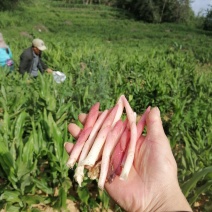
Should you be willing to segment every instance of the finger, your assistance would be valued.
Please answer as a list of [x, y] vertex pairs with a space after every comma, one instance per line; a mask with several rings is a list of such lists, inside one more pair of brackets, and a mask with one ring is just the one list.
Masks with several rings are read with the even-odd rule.
[[83, 113], [79, 114], [78, 118], [80, 122], [84, 125], [87, 117], [87, 114], [86, 113]]
[[[72, 136], [75, 136], [73, 137], [78, 138], [79, 135], [82, 129], [77, 125], [73, 123], [70, 123], [68, 127], [68, 129]], [[84, 125], [86, 121], [87, 115], [86, 113], [82, 113], [78, 115], [78, 118], [80, 122]]]
[[137, 141], [136, 146], [135, 157], [135, 159], [138, 154], [139, 154], [140, 150], [141, 147], [145, 139], [145, 137], [144, 136], [140, 136]]
[[[84, 125], [87, 117], [89, 115], [85, 113], [80, 113], [82, 114], [79, 114], [78, 118], [80, 122]], [[101, 115], [102, 111], [99, 111], [99, 115]]]
[[137, 124], [137, 137], [138, 139], [141, 135], [144, 129], [146, 122], [146, 118], [151, 109], [151, 107], [149, 106], [141, 117]]
[[[155, 154], [157, 154], [161, 156], [157, 158], [158, 164], [163, 164], [162, 168], [163, 167], [167, 167], [163, 171], [166, 172], [168, 166], [168, 169], [173, 169], [176, 178], [177, 174], [177, 165], [171, 149], [170, 143], [165, 133], [162, 125], [162, 121], [160, 116], [160, 112], [158, 108], [156, 107], [151, 110], [147, 118], [147, 134], [146, 138], [144, 142], [147, 141], [146, 145], [151, 143], [150, 147], [151, 145], [152, 147], [152, 152], [153, 150]], [[141, 148], [139, 149], [142, 149], [142, 145]]]
[[73, 137], [78, 138], [79, 135], [81, 131], [81, 128], [77, 125], [73, 123], [70, 123], [68, 126], [68, 130], [71, 134]]
[[163, 128], [162, 121], [160, 116], [160, 112], [158, 108], [159, 107], [154, 107], [149, 113], [147, 117], [146, 123], [147, 127], [147, 132], [148, 140], [154, 141], [158, 141], [158, 142], [162, 141], [163, 143], [164, 139], [168, 141], [167, 137], [166, 136]]
[[73, 143], [65, 142], [64, 145], [64, 147], [67, 153], [70, 155], [72, 150], [74, 146], [74, 144]]

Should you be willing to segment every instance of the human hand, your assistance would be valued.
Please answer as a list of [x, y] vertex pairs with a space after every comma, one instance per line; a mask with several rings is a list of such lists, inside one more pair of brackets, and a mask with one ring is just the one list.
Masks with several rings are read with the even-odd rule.
[[52, 69], [48, 68], [46, 69], [47, 73], [52, 73], [54, 71]]
[[[168, 140], [164, 132], [159, 110], [158, 108], [153, 108], [148, 114], [146, 118], [147, 135], [140, 137], [137, 143], [134, 162], [127, 179], [123, 181], [116, 177], [112, 183], [106, 183], [105, 187], [108, 193], [121, 207], [127, 211], [192, 211], [187, 201], [181, 191], [178, 183], [177, 174], [177, 166]], [[69, 129], [70, 133], [75, 137], [79, 134], [80, 130], [76, 125], [72, 125]], [[74, 144], [66, 143], [65, 146], [67, 152], [70, 153]], [[82, 114], [79, 118], [83, 124], [86, 116]]]

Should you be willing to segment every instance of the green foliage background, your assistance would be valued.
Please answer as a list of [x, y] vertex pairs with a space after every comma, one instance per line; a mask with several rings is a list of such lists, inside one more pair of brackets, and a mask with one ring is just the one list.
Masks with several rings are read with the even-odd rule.
[[[138, 114], [142, 114], [147, 106], [156, 106], [160, 108], [166, 133], [170, 140], [173, 151], [178, 164], [179, 180], [182, 190], [195, 210], [195, 202], [200, 202], [199, 210], [210, 211], [212, 198], [212, 170], [211, 163], [212, 121], [211, 96], [212, 86], [211, 82], [212, 60], [212, 34], [186, 25], [178, 24], [147, 24], [129, 19], [122, 10], [100, 5], [86, 5], [66, 4], [56, 1], [49, 1], [45, 0], [26, 5], [21, 5], [16, 11], [0, 13], [0, 29], [12, 50], [16, 67], [16, 71], [9, 75], [1, 69], [0, 82], [0, 207], [8, 211], [38, 211], [37, 204], [49, 205], [60, 210], [67, 210], [67, 198], [77, 202], [81, 211], [92, 210], [97, 207], [102, 208], [113, 207], [113, 211], [122, 211], [116, 206], [112, 206], [106, 194], [98, 191], [95, 181], [85, 180], [82, 188], [78, 187], [73, 179], [73, 171], [66, 168], [67, 155], [63, 147], [65, 141], [73, 141], [67, 130], [67, 126], [70, 121], [76, 121], [80, 112], [87, 112], [94, 103], [100, 101], [102, 110], [114, 105], [120, 94], [125, 94], [133, 108]], [[64, 72], [68, 78], [61, 84], [56, 84], [50, 75], [46, 74], [35, 80], [30, 80], [26, 75], [23, 79], [17, 71], [19, 60], [19, 56], [24, 49], [30, 46], [33, 37], [38, 37], [44, 40], [48, 48], [42, 55], [51, 68]]]

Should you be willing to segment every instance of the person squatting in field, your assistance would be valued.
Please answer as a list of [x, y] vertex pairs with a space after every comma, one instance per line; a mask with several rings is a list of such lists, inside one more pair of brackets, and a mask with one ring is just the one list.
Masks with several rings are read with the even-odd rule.
[[4, 40], [2, 33], [0, 33], [0, 67], [6, 68], [4, 69], [6, 70], [13, 71], [14, 67], [13, 57], [10, 47], [8, 46]]
[[[106, 181], [104, 187], [108, 193], [124, 210], [132, 212], [174, 211], [193, 211], [181, 190], [178, 182], [177, 171], [177, 165], [171, 149], [169, 141], [164, 131], [158, 107], [150, 109], [146, 116], [145, 120], [147, 131], [146, 135], [142, 135], [137, 142], [136, 147], [134, 160], [128, 176], [126, 180], [123, 180], [117, 175], [112, 182], [112, 183]], [[73, 137], [77, 137], [82, 129], [78, 126], [71, 123], [69, 126], [69, 131]], [[71, 155], [74, 145], [73, 143], [66, 142], [64, 146], [68, 154]], [[85, 124], [86, 117], [79, 114], [79, 119], [82, 124]]]
[[47, 48], [44, 43], [44, 41], [38, 38], [37, 38], [32, 41], [32, 46], [24, 50], [23, 52], [20, 56], [20, 61], [19, 70], [20, 74], [24, 75], [25, 73], [29, 73], [31, 77], [36, 77], [38, 76], [38, 72], [39, 70], [42, 74], [45, 72], [51, 73], [53, 72], [52, 69], [48, 68], [48, 67], [42, 60], [42, 52], [46, 50]]

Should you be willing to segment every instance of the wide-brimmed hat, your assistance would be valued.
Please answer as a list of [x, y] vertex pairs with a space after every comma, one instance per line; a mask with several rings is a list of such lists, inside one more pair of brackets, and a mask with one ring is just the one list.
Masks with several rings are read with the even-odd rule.
[[38, 38], [37, 38], [33, 40], [32, 43], [33, 46], [36, 47], [41, 51], [43, 51], [47, 49], [47, 48], [44, 43], [44, 41]]

